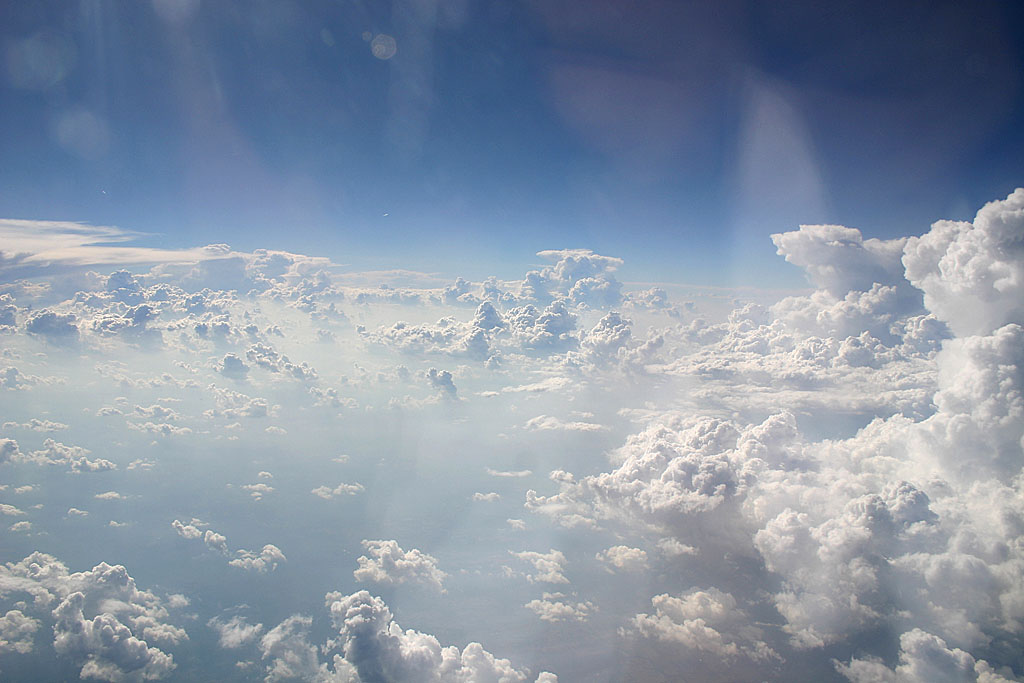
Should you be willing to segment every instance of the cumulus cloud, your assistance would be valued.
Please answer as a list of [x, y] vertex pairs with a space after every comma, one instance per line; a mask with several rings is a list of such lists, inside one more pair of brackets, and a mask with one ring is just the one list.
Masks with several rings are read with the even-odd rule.
[[89, 458], [90, 450], [77, 446], [70, 446], [52, 439], [46, 439], [43, 444], [43, 448], [24, 455], [14, 452], [18, 445], [8, 446], [11, 451], [11, 457], [15, 459], [38, 464], [66, 466], [70, 472], [76, 473], [91, 472], [101, 472], [117, 469], [117, 464], [102, 458]]
[[[71, 659], [81, 666], [80, 677], [114, 681], [130, 678], [155, 679], [168, 676], [175, 668], [173, 657], [151, 643], [172, 647], [187, 639], [186, 631], [168, 622], [169, 613], [163, 601], [153, 593], [139, 589], [123, 566], [101, 563], [89, 571], [70, 573], [65, 565], [52, 556], [36, 552], [21, 561], [0, 567], [0, 592], [26, 594], [32, 598], [31, 606], [8, 612], [0, 621], [0, 637], [13, 651], [24, 652], [31, 648], [30, 639], [44, 618], [52, 625], [53, 647], [57, 655]], [[37, 610], [39, 620], [23, 614], [26, 609]]]
[[367, 554], [357, 558], [358, 567], [352, 574], [357, 580], [384, 584], [400, 584], [411, 583], [429, 586], [441, 592], [445, 592], [443, 583], [448, 574], [438, 568], [436, 558], [415, 548], [405, 552], [395, 540], [365, 540], [361, 543]]
[[286, 562], [286, 557], [280, 549], [271, 544], [267, 544], [258, 552], [241, 549], [236, 552], [236, 557], [228, 562], [229, 566], [262, 573], [275, 570], [279, 564]]
[[568, 579], [563, 574], [566, 558], [562, 552], [553, 549], [546, 553], [531, 551], [509, 552], [512, 556], [532, 566], [534, 571], [522, 574], [530, 583], [542, 583], [565, 584], [569, 583]]
[[[318, 570], [303, 561], [316, 534], [291, 534], [297, 524], [329, 522], [344, 554], [380, 524], [424, 538], [479, 538], [454, 555], [470, 563], [442, 572], [437, 558], [390, 540], [364, 541], [354, 580], [445, 592], [454, 609], [487, 579], [511, 578], [506, 591], [489, 592], [496, 608], [538, 627], [571, 631], [584, 653], [600, 642], [602, 662], [645, 662], [620, 674], [639, 681], [686, 673], [699, 680], [807, 679], [841, 675], [854, 680], [998, 680], [1020, 675], [1024, 608], [1022, 473], [1024, 430], [1021, 190], [982, 209], [972, 222], [939, 222], [920, 237], [877, 241], [842, 226], [808, 226], [773, 237], [779, 253], [806, 272], [815, 290], [781, 298], [770, 291], [709, 289], [686, 292], [698, 303], [673, 308], [664, 290], [636, 291], [614, 279], [621, 260], [582, 250], [551, 251], [520, 281], [443, 279], [408, 273], [339, 275], [315, 259], [271, 250], [244, 254], [214, 245], [190, 261], [102, 274], [82, 271], [5, 285], [0, 293], [5, 437], [0, 440], [8, 501], [0, 505], [13, 540], [61, 545], [63, 533], [120, 536], [120, 553], [203, 551], [231, 581], [232, 605], [249, 586], [304, 585]], [[239, 675], [285, 680], [528, 680], [532, 675], [476, 645], [442, 646], [434, 636], [399, 628], [384, 601], [361, 592], [328, 596], [335, 634], [323, 643], [324, 626], [299, 597], [286, 605], [273, 597], [248, 621], [205, 593], [189, 606], [234, 659], [246, 647]], [[167, 675], [176, 629], [170, 599], [110, 597], [41, 557], [0, 570], [5, 616], [0, 616], [0, 650], [36, 657], [50, 631], [85, 675], [113, 680]], [[275, 544], [240, 550], [199, 519], [162, 520], [151, 534], [148, 502], [204, 500], [204, 515], [248, 514], [232, 537], [266, 527], [283, 531], [292, 568], [271, 575], [287, 559]], [[94, 508], [134, 502], [130, 530], [68, 506], [92, 499]], [[578, 653], [564, 649], [549, 655], [575, 677]], [[421, 522], [420, 496], [435, 493], [446, 499]], [[480, 636], [496, 653], [506, 646], [497, 628]], [[331, 518], [337, 506], [308, 499], [345, 497], [345, 518]], [[163, 586], [184, 579], [149, 562]], [[7, 275], [31, 262], [26, 255], [1, 267]], [[408, 619], [422, 619], [430, 605], [415, 603]], [[135, 531], [148, 539], [141, 549], [129, 543]], [[353, 456], [331, 462], [341, 443]], [[524, 515], [503, 509], [520, 500]]]
[[592, 612], [596, 610], [596, 606], [591, 601], [578, 601], [574, 602], [566, 595], [562, 593], [550, 593], [544, 592], [541, 598], [532, 600], [524, 605], [528, 609], [536, 613], [541, 620], [549, 622], [574, 621], [582, 622], [587, 621]]
[[1004, 200], [990, 202], [979, 210], [973, 222], [938, 221], [924, 236], [908, 239], [903, 257], [907, 279], [924, 292], [927, 308], [950, 325], [954, 332], [961, 336], [989, 333], [1010, 322], [1020, 323], [1024, 317], [1024, 194], [1024, 188], [1018, 188]]
[[617, 545], [600, 552], [596, 555], [596, 559], [608, 565], [610, 571], [615, 570], [636, 572], [648, 568], [648, 556], [644, 550], [623, 545]]
[[9, 611], [0, 618], [0, 654], [12, 652], [22, 654], [26, 654], [32, 651], [34, 643], [34, 635], [40, 626], [40, 621], [27, 616], [17, 609]]
[[253, 624], [248, 623], [245, 618], [238, 615], [234, 615], [228, 619], [213, 618], [208, 622], [208, 626], [217, 632], [219, 645], [223, 648], [233, 649], [241, 647], [255, 640], [263, 630], [263, 625], [259, 623]]
[[904, 269], [901, 260], [907, 238], [891, 240], [863, 239], [859, 230], [836, 225], [804, 225], [797, 231], [771, 235], [780, 255], [789, 262], [804, 268], [814, 286], [840, 298], [852, 291], [868, 291], [874, 284], [891, 285], [904, 281]]
[[656, 611], [652, 614], [638, 614], [633, 620], [631, 626], [635, 634], [649, 638], [653, 638], [686, 648], [705, 652], [726, 662], [741, 657], [764, 661], [777, 659], [778, 655], [765, 643], [759, 639], [760, 629], [749, 624], [749, 619], [738, 608], [733, 596], [712, 587], [707, 590], [693, 590], [679, 597], [665, 594], [655, 596], [651, 602]]
[[[387, 604], [364, 590], [349, 595], [328, 592], [326, 599], [333, 623], [339, 634], [337, 646], [343, 655], [334, 657], [334, 670], [338, 671], [343, 663], [352, 666], [358, 674], [358, 680], [435, 681], [450, 683], [461, 681], [495, 681], [499, 683], [515, 683], [531, 679], [525, 671], [514, 668], [510, 660], [496, 657], [474, 641], [461, 650], [455, 646], [442, 646], [434, 636], [410, 629], [404, 630], [395, 622]], [[558, 680], [552, 673], [541, 673], [536, 680], [552, 683]]]
[[432, 387], [439, 391], [442, 395], [448, 398], [456, 398], [457, 394], [457, 389], [454, 383], [452, 372], [445, 370], [440, 371], [435, 368], [431, 368], [425, 372], [425, 377]]
[[949, 648], [944, 640], [919, 629], [914, 629], [900, 635], [899, 663], [891, 670], [879, 658], [852, 659], [849, 664], [836, 663], [836, 669], [854, 683], [880, 682], [889, 683], [908, 683], [922, 681], [946, 682], [963, 681], [978, 681], [984, 683], [998, 683], [1017, 679], [1003, 676], [996, 671], [985, 660], [977, 660], [968, 653], [958, 648]]
[[311, 491], [312, 494], [325, 499], [330, 499], [335, 497], [356, 495], [364, 491], [365, 487], [361, 484], [357, 482], [355, 483], [341, 483], [334, 487], [322, 486], [316, 488]]

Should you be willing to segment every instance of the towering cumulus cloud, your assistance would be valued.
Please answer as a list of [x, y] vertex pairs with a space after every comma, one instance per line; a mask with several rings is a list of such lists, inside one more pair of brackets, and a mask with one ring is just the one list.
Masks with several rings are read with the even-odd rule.
[[403, 270], [357, 274], [324, 258], [279, 251], [240, 252], [223, 245], [172, 251], [104, 245], [134, 239], [130, 232], [71, 224], [0, 221], [13, 242], [0, 263], [0, 672], [2, 680], [226, 680], [387, 682], [654, 681], [1012, 681], [1024, 673], [1024, 188], [981, 208], [972, 222], [939, 221], [921, 236], [880, 240], [839, 225], [808, 225], [772, 236], [777, 253], [806, 273], [806, 291], [729, 290], [628, 284], [621, 259], [584, 249], [542, 250], [520, 279], [451, 279]]

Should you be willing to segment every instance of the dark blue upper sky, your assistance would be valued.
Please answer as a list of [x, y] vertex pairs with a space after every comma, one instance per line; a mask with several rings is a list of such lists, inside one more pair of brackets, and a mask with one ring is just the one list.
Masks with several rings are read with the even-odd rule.
[[7, 2], [0, 6], [0, 217], [82, 221], [153, 233], [146, 243], [178, 247], [224, 241], [241, 250], [262, 247], [317, 253], [361, 267], [408, 267], [471, 276], [516, 275], [540, 248], [585, 247], [627, 259], [625, 279], [754, 284], [798, 281], [773, 254], [768, 234], [806, 223], [837, 222], [883, 237], [922, 232], [937, 218], [969, 218], [983, 202], [1006, 195], [1024, 179], [1024, 24], [1017, 3], [955, 2], [826, 3], [814, 2], [492, 2], [484, 1], [332, 2], [156, 0], [149, 2]]

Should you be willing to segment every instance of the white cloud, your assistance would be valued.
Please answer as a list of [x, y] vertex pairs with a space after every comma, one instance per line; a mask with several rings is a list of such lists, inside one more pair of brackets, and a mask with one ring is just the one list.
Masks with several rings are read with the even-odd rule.
[[575, 421], [565, 422], [556, 417], [547, 415], [540, 415], [528, 420], [524, 425], [526, 429], [541, 431], [568, 431], [591, 432], [603, 431], [607, 429], [599, 424], [580, 421]]
[[248, 623], [245, 618], [238, 615], [235, 615], [226, 620], [215, 618], [209, 620], [208, 626], [218, 632], [219, 645], [223, 648], [233, 649], [241, 647], [255, 640], [263, 630], [263, 625], [259, 623], [253, 624]]
[[486, 468], [487, 474], [494, 477], [505, 478], [521, 478], [529, 476], [533, 473], [531, 470], [501, 471], [490, 468]]
[[549, 622], [576, 621], [585, 622], [596, 609], [595, 605], [590, 601], [574, 602], [563, 593], [543, 593], [542, 598], [532, 600], [524, 605], [528, 609], [536, 613], [541, 620]]
[[229, 566], [262, 573], [275, 570], [279, 564], [286, 562], [286, 557], [280, 549], [271, 544], [267, 544], [258, 552], [240, 549], [236, 553], [236, 557], [228, 562]]
[[113, 243], [130, 241], [142, 235], [109, 226], [95, 226], [70, 222], [0, 219], [0, 241], [4, 246], [0, 253], [2, 264], [0, 272], [5, 279], [37, 274], [62, 267], [75, 266], [150, 263], [194, 263], [202, 260], [224, 256], [209, 248], [179, 250], [139, 247], [109, 246]]
[[[530, 680], [526, 672], [513, 667], [509, 660], [496, 657], [474, 641], [461, 650], [454, 646], [442, 646], [434, 636], [410, 629], [405, 630], [395, 623], [391, 612], [383, 601], [364, 590], [347, 596], [340, 593], [327, 593], [326, 602], [339, 637], [338, 647], [344, 658], [336, 656], [333, 663], [335, 672], [344, 663], [354, 667], [360, 680], [435, 681], [442, 683], [456, 683], [460, 681], [495, 681], [499, 683], [513, 683]], [[554, 683], [558, 678], [548, 673], [541, 673], [536, 680]]]
[[836, 669], [854, 683], [911, 683], [927, 681], [937, 683], [968, 681], [977, 681], [981, 683], [997, 683], [1015, 680], [998, 674], [985, 660], [977, 660], [968, 653], [957, 648], [949, 648], [942, 639], [916, 628], [900, 635], [899, 664], [891, 670], [879, 658], [852, 659], [849, 664], [836, 663]]
[[531, 565], [534, 570], [530, 573], [523, 574], [530, 583], [544, 583], [565, 584], [570, 583], [563, 573], [566, 560], [564, 554], [560, 551], [552, 549], [547, 553], [532, 551], [510, 552], [511, 555]]
[[[25, 649], [24, 640], [37, 630], [40, 619], [52, 619], [53, 647], [58, 655], [72, 659], [81, 666], [81, 676], [113, 681], [131, 677], [153, 679], [165, 677], [175, 668], [172, 656], [150, 643], [174, 646], [187, 639], [186, 631], [167, 622], [168, 612], [162, 601], [154, 594], [137, 588], [135, 582], [123, 566], [102, 563], [87, 572], [69, 573], [66, 566], [51, 556], [36, 552], [19, 562], [0, 567], [0, 591], [30, 594], [33, 600], [31, 606], [8, 613], [0, 623], [0, 639], [16, 636], [11, 647]], [[22, 613], [26, 609], [39, 610], [38, 621]]]
[[[116, 464], [103, 458], [90, 459], [88, 455], [91, 451], [78, 446], [71, 446], [49, 439], [45, 439], [42, 449], [34, 451], [27, 455], [16, 454], [11, 450], [11, 456], [19, 460], [40, 464], [55, 465], [66, 465], [70, 472], [78, 473], [87, 472], [99, 472], [117, 469]], [[18, 448], [15, 441], [13, 448]]]
[[443, 583], [448, 574], [438, 568], [437, 559], [415, 548], [405, 552], [395, 540], [363, 540], [362, 544], [367, 553], [357, 559], [358, 567], [352, 574], [358, 580], [386, 584], [399, 584], [410, 583], [421, 584], [432, 587], [441, 592], [445, 592]]
[[0, 618], [0, 654], [13, 652], [21, 654], [26, 654], [32, 651], [34, 635], [40, 626], [40, 621], [27, 616], [19, 610], [10, 610]]
[[273, 487], [261, 482], [262, 483], [246, 484], [241, 486], [242, 489], [249, 492], [251, 497], [255, 500], [259, 501], [263, 499], [263, 497], [275, 491], [274, 487]]
[[[116, 541], [123, 562], [145, 552], [148, 580], [179, 592], [184, 578], [160, 553], [209, 553], [211, 572], [187, 582], [200, 591], [184, 617], [209, 626], [251, 678], [262, 664], [269, 679], [383, 680], [386, 672], [436, 680], [523, 680], [531, 675], [475, 645], [444, 647], [431, 635], [399, 629], [385, 604], [364, 593], [329, 599], [347, 605], [330, 642], [314, 642], [324, 624], [304, 615], [320, 569], [304, 560], [321, 535], [296, 532], [296, 525], [330, 523], [329, 545], [343, 556], [379, 533], [444, 541], [447, 575], [434, 556], [384, 540], [365, 542], [353, 578], [398, 589], [405, 622], [466, 614], [466, 633], [481, 615], [463, 609], [483, 594], [510, 617], [571, 636], [580, 647], [534, 654], [578, 678], [579, 657], [599, 643], [601, 663], [643, 660], [648, 668], [620, 672], [639, 681], [684, 670], [694, 679], [812, 678], [832, 669], [854, 680], [940, 679], [944, 670], [968, 680], [1017, 675], [1024, 616], [1022, 449], [1024, 442], [1024, 330], [1020, 300], [1022, 191], [982, 209], [972, 223], [938, 223], [921, 238], [874, 240], [841, 226], [812, 226], [775, 236], [778, 249], [819, 287], [811, 293], [677, 287], [697, 303], [672, 308], [664, 291], [634, 292], [614, 279], [621, 262], [580, 249], [541, 253], [552, 262], [517, 281], [450, 279], [392, 272], [386, 286], [325, 270], [325, 262], [277, 251], [242, 254], [214, 246], [193, 262], [103, 274], [65, 269], [73, 260], [55, 260], [45, 268], [64, 275], [11, 283], [0, 294], [2, 428], [20, 439], [0, 438], [0, 462], [17, 505], [0, 503], [14, 541], [58, 548], [82, 532], [98, 545]], [[0, 648], [43, 647], [56, 606], [66, 601], [68, 651], [88, 675], [111, 679], [165, 674], [177, 622], [71, 586], [58, 591], [54, 564], [0, 569], [7, 621], [0, 624]], [[253, 550], [238, 549], [198, 519], [153, 520], [154, 504], [195, 499], [233, 534], [260, 540]], [[271, 629], [221, 609], [259, 587], [259, 621], [293, 615]], [[94, 496], [93, 508], [137, 501], [123, 523], [71, 509]], [[553, 549], [510, 553], [505, 590], [492, 591], [510, 535], [518, 548]], [[495, 651], [519, 646], [502, 642], [504, 619], [480, 636]], [[433, 612], [416, 587], [447, 591], [443, 610]], [[128, 649], [153, 663], [134, 675], [125, 670]], [[330, 457], [350, 448], [345, 477], [332, 475]], [[498, 510], [520, 498], [529, 521]], [[26, 259], [0, 267], [8, 275], [34, 268]], [[180, 678], [195, 674], [177, 652]], [[344, 497], [341, 508], [308, 499]], [[534, 585], [565, 593], [525, 594]], [[80, 617], [71, 594], [86, 594]], [[254, 537], [262, 527], [284, 537]]]
[[903, 257], [907, 279], [923, 291], [927, 307], [961, 336], [989, 333], [1005, 324], [1024, 320], [1024, 200], [1024, 188], [1018, 188], [1004, 200], [990, 202], [978, 211], [973, 223], [948, 221], [939, 221], [923, 236], [908, 239]]
[[609, 565], [609, 571], [618, 570], [629, 572], [637, 572], [648, 568], [648, 556], [644, 550], [623, 545], [618, 545], [597, 553], [596, 559]]
[[334, 487], [322, 486], [316, 488], [311, 491], [312, 494], [325, 499], [330, 499], [335, 497], [356, 495], [363, 492], [366, 488], [361, 484], [357, 482], [355, 483], [341, 483]]
[[666, 594], [658, 595], [651, 599], [655, 614], [636, 614], [631, 624], [634, 634], [667, 642], [693, 650], [703, 651], [726, 662], [741, 657], [764, 661], [778, 659], [778, 654], [759, 638], [761, 630], [749, 625], [746, 615], [739, 609], [733, 596], [714, 588], [703, 590], [693, 590], [679, 597]]

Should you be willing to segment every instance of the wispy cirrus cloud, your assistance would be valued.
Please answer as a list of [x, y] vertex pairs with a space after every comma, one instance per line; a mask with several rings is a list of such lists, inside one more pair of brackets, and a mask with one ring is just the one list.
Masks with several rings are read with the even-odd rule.
[[142, 238], [146, 234], [111, 226], [95, 226], [77, 222], [12, 219], [0, 219], [0, 280], [9, 280], [63, 269], [95, 265], [117, 265], [165, 263], [184, 264], [229, 257], [232, 253], [228, 246], [222, 244], [184, 249], [165, 249], [156, 247], [126, 246], [120, 245]]

